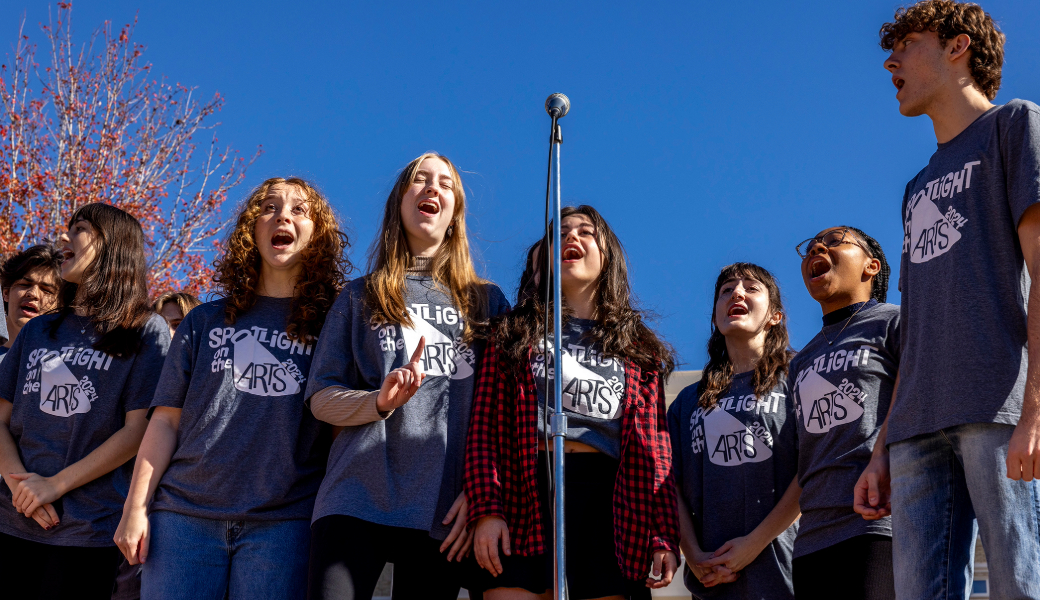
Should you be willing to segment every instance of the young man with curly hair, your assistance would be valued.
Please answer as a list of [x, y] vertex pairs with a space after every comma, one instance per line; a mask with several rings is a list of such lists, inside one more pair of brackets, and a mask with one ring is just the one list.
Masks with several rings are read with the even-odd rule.
[[855, 509], [869, 520], [892, 514], [896, 595], [900, 599], [965, 598], [970, 594], [975, 536], [980, 531], [987, 553], [991, 598], [1040, 598], [1040, 419], [1040, 316], [1040, 106], [1020, 99], [993, 105], [1001, 79], [1004, 36], [979, 5], [942, 0], [926, 0], [901, 10], [879, 31], [901, 114], [932, 119], [938, 147], [926, 167], [906, 185], [902, 208], [904, 238], [900, 271], [902, 356], [896, 394], [869, 465], [855, 487]]

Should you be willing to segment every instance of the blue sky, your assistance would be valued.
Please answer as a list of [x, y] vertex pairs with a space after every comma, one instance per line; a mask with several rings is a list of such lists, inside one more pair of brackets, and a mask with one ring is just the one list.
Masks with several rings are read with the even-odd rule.
[[[339, 209], [353, 242], [352, 259], [362, 267], [390, 186], [399, 168], [427, 149], [446, 154], [464, 170], [470, 208], [468, 224], [480, 270], [512, 297], [522, 263], [521, 251], [542, 231], [548, 119], [541, 106], [550, 92], [568, 93], [573, 109], [563, 121], [562, 180], [564, 202], [594, 204], [612, 224], [628, 251], [634, 288], [643, 306], [658, 313], [657, 330], [677, 348], [685, 369], [703, 366], [714, 280], [721, 267], [737, 260], [757, 262], [778, 275], [784, 293], [793, 345], [800, 348], [819, 330], [820, 309], [803, 288], [794, 244], [829, 226], [850, 223], [880, 240], [897, 276], [900, 242], [899, 206], [904, 185], [926, 162], [936, 147], [929, 120], [900, 117], [876, 32], [901, 3], [892, 1], [828, 2], [662, 3], [464, 3], [258, 2], [76, 2], [73, 26], [82, 37], [105, 19], [119, 25], [140, 16], [135, 39], [147, 46], [146, 58], [171, 80], [225, 95], [219, 138], [248, 153], [261, 143], [265, 152], [248, 173], [247, 185], [288, 173], [315, 180]], [[989, 0], [983, 3], [1009, 37], [999, 104], [1013, 98], [1040, 99], [1040, 6], [1028, 0]], [[48, 3], [31, 0], [7, 0], [0, 5], [0, 55], [9, 54], [23, 13], [31, 36], [39, 41], [38, 24], [47, 20]], [[889, 301], [899, 303], [894, 284]], [[248, 185], [233, 194], [240, 201]]]

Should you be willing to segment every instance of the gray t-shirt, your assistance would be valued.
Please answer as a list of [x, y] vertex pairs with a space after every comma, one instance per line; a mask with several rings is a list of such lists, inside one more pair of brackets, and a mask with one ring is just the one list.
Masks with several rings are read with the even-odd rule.
[[[625, 389], [624, 361], [603, 354], [601, 347], [584, 338], [595, 324], [594, 320], [571, 318], [564, 324], [562, 331], [563, 389], [562, 402], [567, 418], [567, 439], [584, 443], [618, 460], [620, 454], [621, 422]], [[547, 428], [546, 406], [550, 417], [554, 412], [554, 401], [550, 392], [548, 404], [545, 392], [546, 355], [532, 351], [531, 366], [538, 392], [538, 429], [540, 438], [544, 438]], [[552, 344], [550, 339], [548, 382], [549, 390], [554, 390], [554, 376]]]
[[316, 340], [290, 340], [285, 332], [292, 299], [259, 296], [254, 306], [238, 316], [233, 326], [225, 322], [225, 299], [203, 304], [190, 311], [177, 329], [152, 405], [182, 409], [175, 453], [159, 485], [150, 509], [170, 511], [196, 517], [224, 520], [281, 520], [310, 518], [317, 489], [322, 479], [332, 429], [319, 423], [302, 402]]
[[[423, 530], [443, 540], [451, 529], [440, 523], [462, 489], [465, 441], [474, 390], [474, 379], [483, 344], [469, 345], [462, 341], [464, 322], [448, 294], [427, 275], [408, 274], [405, 281], [405, 303], [413, 322], [411, 327], [397, 324], [373, 324], [365, 305], [365, 278], [354, 280], [341, 292], [328, 316], [317, 348], [305, 398], [331, 385], [357, 390], [378, 390], [389, 371], [407, 364], [422, 335], [427, 340], [421, 366], [427, 375], [415, 395], [386, 419], [344, 429], [335, 439], [330, 454], [327, 474], [318, 493], [313, 520], [330, 515], [347, 515], [378, 524]], [[488, 283], [489, 314], [493, 316], [508, 310], [508, 303], [497, 286]]]
[[[52, 338], [48, 331], [59, 315], [47, 314], [31, 319], [20, 332], [5, 360], [0, 365], [0, 397], [13, 402], [10, 430], [27, 471], [50, 477], [89, 454], [124, 426], [126, 412], [148, 408], [170, 343], [169, 327], [160, 315], [152, 315], [143, 328], [141, 344], [136, 354], [116, 357], [92, 348], [98, 337], [89, 318], [68, 314]], [[60, 515], [60, 524], [48, 532], [13, 509], [9, 487], [0, 484], [0, 533], [52, 545], [88, 547], [109, 547], [121, 516], [133, 469], [132, 461], [68, 493], [53, 504]]]
[[[782, 382], [764, 397], [756, 397], [751, 386], [752, 372], [735, 375], [729, 388], [713, 409], [706, 411], [698, 405], [699, 384], [687, 386], [669, 408], [667, 419], [673, 450], [673, 463], [677, 486], [691, 514], [700, 547], [704, 552], [713, 552], [729, 540], [749, 534], [771, 512], [793, 481], [797, 471], [797, 452], [793, 403], [789, 399], [786, 382]], [[704, 588], [687, 567], [684, 576], [685, 585], [695, 597], [704, 599], [793, 598], [792, 551], [798, 526], [796, 522], [781, 534], [750, 563], [735, 582]]]
[[790, 366], [789, 384], [798, 417], [798, 474], [801, 487], [800, 506], [802, 514], [795, 546], [795, 558], [818, 551], [858, 535], [873, 534], [891, 536], [891, 518], [867, 521], [852, 510], [854, 485], [869, 462], [880, 427], [886, 417], [899, 364], [899, 306], [871, 301], [845, 308], [825, 316], [825, 326], [793, 359]]
[[1027, 101], [1016, 100], [989, 110], [951, 141], [939, 145], [926, 167], [907, 184], [903, 202], [904, 239], [900, 272], [902, 344], [899, 387], [887, 431], [888, 444], [960, 424], [977, 423], [1017, 424], [1021, 411], [1027, 365], [1026, 304], [1030, 283], [1017, 233], [1017, 224], [1027, 208], [1040, 201], [1040, 107]]

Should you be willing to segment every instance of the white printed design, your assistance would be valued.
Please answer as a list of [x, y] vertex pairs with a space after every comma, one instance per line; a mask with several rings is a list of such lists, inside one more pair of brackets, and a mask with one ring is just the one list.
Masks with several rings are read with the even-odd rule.
[[973, 168], [982, 163], [978, 161], [972, 161], [965, 164], [962, 170], [949, 173], [942, 177], [929, 182], [909, 199], [904, 220], [904, 236], [903, 253], [909, 253], [911, 263], [924, 263], [948, 252], [962, 237], [960, 230], [968, 221], [951, 204], [943, 214], [935, 202], [951, 198], [956, 194], [971, 187]]
[[[231, 327], [211, 329], [209, 346], [216, 349], [210, 369], [214, 373], [232, 368], [234, 384], [237, 389], [254, 395], [267, 397], [292, 395], [301, 391], [301, 384], [306, 381], [299, 366], [291, 359], [292, 354], [311, 355], [314, 340], [310, 339], [306, 343], [290, 340], [284, 332], [270, 331], [266, 328], [254, 327], [238, 330]], [[288, 350], [290, 357], [280, 362], [267, 347]], [[234, 350], [234, 357], [229, 357], [228, 341]]]
[[876, 347], [865, 344], [854, 350], [839, 349], [817, 356], [809, 366], [799, 372], [795, 380], [794, 389], [796, 400], [796, 413], [809, 433], [823, 434], [831, 430], [834, 426], [854, 422], [860, 419], [864, 413], [862, 406], [868, 394], [844, 377], [836, 387], [818, 373], [846, 372], [850, 369], [857, 370], [868, 365], [872, 350], [876, 352]]
[[460, 337], [453, 339], [436, 328], [433, 323], [455, 327], [461, 332], [464, 326], [463, 321], [454, 307], [417, 303], [408, 308], [413, 326], [400, 326], [400, 336], [398, 336], [398, 326], [391, 324], [379, 324], [371, 326], [378, 336], [380, 350], [387, 352], [393, 352], [404, 349], [406, 357], [410, 357], [418, 346], [420, 337], [425, 337], [425, 348], [421, 358], [423, 370], [427, 377], [446, 376], [453, 380], [465, 379], [473, 376], [475, 371], [475, 353]]
[[59, 417], [69, 417], [74, 414], [88, 413], [98, 396], [94, 384], [86, 374], [78, 380], [65, 363], [80, 366], [87, 370], [108, 370], [113, 358], [106, 353], [89, 348], [78, 348], [70, 346], [59, 350], [37, 349], [29, 354], [28, 369], [23, 389], [23, 394], [39, 393], [39, 407], [42, 412]]
[[[612, 367], [616, 373], [622, 368], [616, 360], [583, 346], [570, 344], [561, 354], [563, 363], [562, 400], [563, 409], [597, 419], [610, 420], [619, 418], [624, 390], [624, 383], [618, 375], [611, 376], [609, 380], [588, 368], [579, 361], [585, 362], [591, 366]], [[536, 379], [545, 377], [545, 353], [534, 353], [531, 360], [532, 372]], [[549, 381], [554, 382], [555, 369], [549, 368]], [[550, 342], [550, 356], [553, 347]]]
[[698, 407], [691, 416], [692, 450], [695, 455], [707, 451], [710, 462], [717, 465], [730, 467], [765, 461], [772, 457], [773, 437], [767, 426], [757, 419], [746, 425], [730, 413], [739, 412], [753, 412], [757, 415], [775, 414], [783, 405], [786, 395], [774, 391], [764, 398], [758, 398], [752, 394], [725, 397], [717, 401], [716, 406], [708, 410]]

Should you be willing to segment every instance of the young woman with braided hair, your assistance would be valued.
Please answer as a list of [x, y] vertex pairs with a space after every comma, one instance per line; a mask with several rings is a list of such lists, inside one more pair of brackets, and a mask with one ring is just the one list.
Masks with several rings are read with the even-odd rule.
[[893, 397], [899, 366], [899, 307], [885, 303], [890, 270], [880, 243], [857, 228], [844, 226], [828, 228], [797, 246], [804, 283], [811, 296], [822, 306], [823, 328], [791, 361], [788, 384], [798, 413], [798, 481], [802, 489], [800, 504], [802, 515], [794, 549], [794, 588], [799, 600], [840, 598], [871, 600], [894, 599], [890, 508], [882, 505], [862, 516], [853, 510], [853, 492], [860, 474], [867, 466]]

